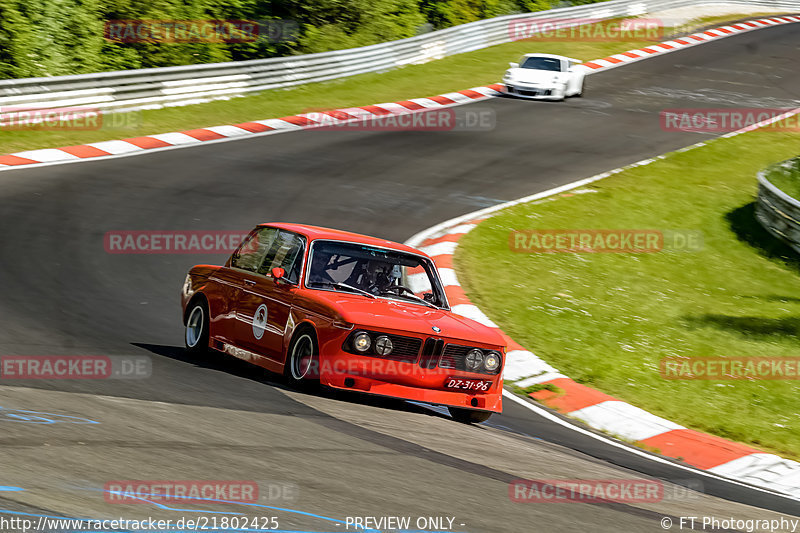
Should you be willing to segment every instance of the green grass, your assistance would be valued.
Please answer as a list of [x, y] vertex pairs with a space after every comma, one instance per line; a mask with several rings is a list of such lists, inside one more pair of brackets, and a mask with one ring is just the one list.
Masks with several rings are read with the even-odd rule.
[[613, 42], [523, 42], [504, 44], [419, 65], [412, 65], [386, 72], [361, 75], [329, 82], [306, 85], [290, 89], [267, 91], [253, 95], [208, 103], [131, 113], [119, 117], [129, 121], [123, 127], [104, 126], [98, 130], [82, 131], [0, 130], [0, 154], [39, 148], [57, 147], [249, 121], [286, 116], [306, 112], [403, 100], [434, 95], [499, 82], [510, 61], [516, 61], [522, 54], [532, 52], [555, 53], [586, 60], [596, 59], [652, 43], [647, 41]]
[[769, 168], [765, 174], [768, 181], [793, 198], [800, 199], [800, 157], [774, 165]]
[[[577, 381], [596, 388], [685, 426], [748, 444], [795, 459], [800, 458], [800, 416], [797, 409], [800, 386], [798, 381], [668, 381], [660, 377], [659, 360], [671, 356], [703, 357], [720, 356], [800, 356], [800, 262], [794, 252], [762, 230], [753, 217], [757, 171], [798, 154], [800, 134], [760, 131], [712, 142], [708, 146], [670, 155], [666, 159], [613, 176], [584, 189], [586, 194], [569, 193], [510, 208], [485, 221], [462, 240], [455, 257], [458, 274], [471, 300], [517, 341]], [[704, 244], [701, 251], [639, 254], [528, 254], [509, 251], [510, 230], [567, 228], [670, 229], [703, 231]]]

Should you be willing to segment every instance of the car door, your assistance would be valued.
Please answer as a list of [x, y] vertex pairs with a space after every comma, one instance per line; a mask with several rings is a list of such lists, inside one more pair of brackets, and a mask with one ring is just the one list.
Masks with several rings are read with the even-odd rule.
[[213, 338], [228, 344], [236, 344], [236, 309], [243, 285], [243, 278], [245, 273], [256, 272], [277, 233], [274, 228], [256, 228], [248, 234], [240, 245], [233, 253], [228, 263], [213, 274], [210, 280], [216, 287], [213, 291], [208, 292], [211, 325], [210, 331]]
[[[298, 286], [300, 270], [304, 259], [306, 243], [305, 238], [298, 234], [284, 230], [277, 230], [275, 237], [256, 271], [242, 273], [243, 283], [237, 306], [236, 337], [238, 346], [255, 354], [277, 361], [283, 361], [283, 348], [284, 334], [290, 323], [290, 315], [293, 298]], [[282, 281], [275, 280], [270, 274], [274, 267], [282, 267], [286, 273], [286, 280]]]

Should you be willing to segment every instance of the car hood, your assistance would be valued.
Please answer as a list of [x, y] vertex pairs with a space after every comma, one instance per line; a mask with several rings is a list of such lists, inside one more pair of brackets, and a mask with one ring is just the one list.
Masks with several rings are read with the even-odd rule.
[[[323, 298], [334, 308], [344, 321], [355, 324], [357, 328], [373, 329], [377, 330], [388, 329], [426, 335], [435, 335], [451, 339], [475, 342], [497, 346], [505, 346], [504, 338], [494, 329], [449, 311], [431, 308], [426, 306], [389, 299], [381, 298], [370, 299], [359, 295], [322, 291], [318, 291], [317, 298]], [[439, 332], [435, 331], [434, 327], [440, 328]]]
[[556, 83], [562, 82], [566, 80], [566, 73], [541, 70], [518, 68], [512, 68], [507, 71], [513, 81], [532, 84], [540, 84], [546, 86], [550, 86]]

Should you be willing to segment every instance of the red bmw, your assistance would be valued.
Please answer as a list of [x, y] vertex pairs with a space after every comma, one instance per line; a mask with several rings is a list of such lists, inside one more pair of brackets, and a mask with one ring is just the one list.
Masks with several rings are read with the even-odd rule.
[[197, 355], [211, 349], [230, 354], [284, 375], [294, 385], [315, 380], [326, 386], [448, 406], [454, 419], [464, 422], [480, 422], [501, 411], [504, 340], [495, 330], [451, 312], [433, 260], [419, 250], [393, 242], [347, 232], [304, 225], [282, 224], [261, 224], [253, 230], [223, 266], [197, 265], [188, 272], [182, 293], [183, 318], [186, 328], [186, 350]]

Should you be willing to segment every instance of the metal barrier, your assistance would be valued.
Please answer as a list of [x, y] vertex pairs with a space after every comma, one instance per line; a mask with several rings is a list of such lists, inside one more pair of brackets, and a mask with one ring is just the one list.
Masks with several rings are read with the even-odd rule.
[[759, 187], [756, 208], [756, 218], [765, 229], [778, 238], [784, 241], [800, 254], [800, 200], [795, 199], [779, 189], [768, 180], [767, 176], [773, 166], [758, 174]]
[[[516, 20], [571, 18], [600, 20], [638, 15], [671, 8], [717, 3], [698, 0], [611, 0], [605, 2], [524, 14], [504, 16], [470, 23], [406, 39], [357, 48], [313, 54], [234, 62], [120, 71], [53, 77], [0, 80], [0, 111], [5, 107], [34, 107], [57, 108], [81, 106], [94, 108], [104, 112], [159, 108], [167, 106], [184, 105], [241, 96], [247, 93], [325, 81], [366, 73], [384, 71], [405, 65], [422, 63], [447, 56], [476, 50], [511, 41], [509, 27]], [[727, 0], [726, 4], [756, 5], [771, 9], [800, 10], [800, 0]]]

